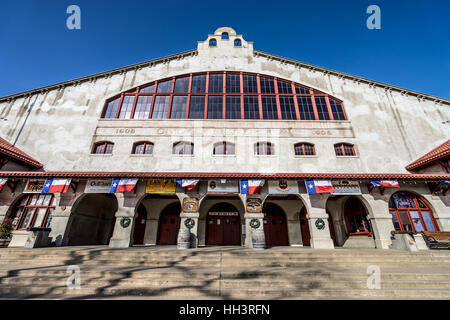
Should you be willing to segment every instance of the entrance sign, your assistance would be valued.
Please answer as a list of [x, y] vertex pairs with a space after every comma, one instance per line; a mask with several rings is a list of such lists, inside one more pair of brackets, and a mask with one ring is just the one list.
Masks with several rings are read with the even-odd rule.
[[44, 179], [40, 180], [28, 180], [27, 184], [23, 192], [24, 193], [41, 193], [44, 186], [46, 180]]
[[171, 179], [151, 179], [146, 181], [146, 193], [175, 193], [176, 185], [176, 184], [175, 180]]
[[333, 188], [334, 190], [333, 195], [361, 195], [361, 190], [359, 184], [359, 182], [355, 181], [342, 180], [338, 180], [336, 181], [332, 181]]
[[240, 214], [237, 212], [209, 212], [208, 214], [211, 216], [237, 216]]
[[85, 187], [85, 193], [110, 193], [110, 191], [112, 183], [112, 179], [107, 179], [109, 180], [88, 180]]
[[272, 180], [270, 181], [269, 182], [269, 194], [297, 194], [299, 193], [298, 182], [295, 180]]
[[224, 182], [221, 180], [209, 180], [208, 183], [208, 187], [207, 192], [210, 193], [231, 193], [235, 194], [239, 193], [239, 181], [237, 180], [227, 180]]

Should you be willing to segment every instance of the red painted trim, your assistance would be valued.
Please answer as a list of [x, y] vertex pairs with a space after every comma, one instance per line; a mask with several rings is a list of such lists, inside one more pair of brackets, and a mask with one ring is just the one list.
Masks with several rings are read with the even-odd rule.
[[295, 86], [294, 82], [291, 82], [291, 87], [293, 94], [294, 103], [296, 115], [296, 119], [299, 120], [300, 120], [299, 106], [298, 105], [297, 96], [295, 88]]
[[241, 106], [241, 119], [243, 120], [245, 119], [244, 112], [244, 105], [243, 82], [243, 72], [240, 72], [240, 88]]
[[276, 97], [277, 108], [278, 116], [278, 120], [282, 120], [281, 111], [279, 96], [279, 94], [277, 82], [277, 78], [275, 77], [273, 78], [275, 91]]
[[260, 74], [257, 74], [257, 85], [258, 101], [260, 117], [260, 120], [263, 120], [263, 115], [262, 102], [261, 89], [260, 78]]
[[204, 117], [205, 121], [207, 118], [208, 99], [209, 87], [209, 72], [207, 72], [206, 76], [205, 93], [205, 102]]
[[189, 81], [188, 94], [187, 98], [186, 113], [186, 119], [189, 119], [190, 102], [191, 98], [192, 84], [193, 74], [191, 73], [189, 77]]
[[312, 88], [310, 88], [310, 95], [311, 93], [310, 97], [311, 99], [314, 112], [315, 120], [319, 120], [319, 117], [316, 104], [313, 92], [314, 92]]
[[329, 100], [328, 94], [326, 97], [325, 95], [325, 99], [327, 108], [329, 114], [330, 120], [334, 120], [334, 118], [331, 107]]
[[223, 72], [223, 100], [222, 98], [223, 109], [222, 111], [223, 115], [222, 119], [226, 120], [226, 72]]

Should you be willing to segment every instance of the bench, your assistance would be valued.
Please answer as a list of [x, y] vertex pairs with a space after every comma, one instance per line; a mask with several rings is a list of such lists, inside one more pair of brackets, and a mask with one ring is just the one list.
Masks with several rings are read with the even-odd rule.
[[449, 249], [450, 251], [450, 232], [432, 232], [424, 231], [422, 234], [423, 238], [427, 245], [430, 249]]

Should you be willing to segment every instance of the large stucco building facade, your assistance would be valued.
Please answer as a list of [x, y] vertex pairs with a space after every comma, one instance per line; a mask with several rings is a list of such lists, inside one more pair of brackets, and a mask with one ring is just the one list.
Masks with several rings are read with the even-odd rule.
[[[194, 50], [6, 97], [0, 98], [0, 137], [4, 138], [0, 178], [7, 179], [0, 194], [0, 219], [15, 219], [16, 230], [11, 244], [21, 246], [30, 232], [27, 227], [49, 227], [53, 246], [96, 244], [124, 247], [135, 245], [176, 244], [178, 228], [186, 228], [185, 220], [192, 221], [192, 245], [239, 245], [252, 247], [252, 230], [263, 229], [267, 245], [310, 246], [314, 248], [355, 247], [389, 249], [391, 245], [391, 231], [450, 231], [450, 197], [445, 184], [450, 178], [448, 161], [450, 105], [449, 100], [310, 65], [254, 50], [253, 45], [232, 29], [226, 27], [218, 29]], [[109, 185], [116, 178], [139, 179], [132, 192], [115, 193], [87, 191], [92, 183]], [[305, 182], [311, 180], [330, 180], [336, 185], [353, 185], [353, 192], [308, 194]], [[26, 189], [32, 183], [40, 183], [50, 178], [71, 180], [67, 192], [46, 194]], [[239, 180], [264, 180], [262, 191], [256, 194], [241, 194]], [[372, 188], [371, 181], [397, 180], [400, 188]], [[175, 179], [200, 180], [191, 191], [174, 183]], [[152, 187], [163, 181], [167, 184], [164, 192], [158, 192]], [[225, 186], [226, 192], [213, 192], [211, 183]]]

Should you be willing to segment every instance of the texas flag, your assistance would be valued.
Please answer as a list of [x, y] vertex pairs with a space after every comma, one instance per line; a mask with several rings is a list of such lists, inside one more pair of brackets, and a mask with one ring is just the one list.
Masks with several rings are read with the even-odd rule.
[[110, 193], [119, 193], [128, 192], [132, 191], [135, 187], [137, 183], [138, 179], [113, 179], [110, 190]]
[[50, 179], [46, 179], [46, 180], [43, 187], [41, 191], [41, 193], [66, 193], [70, 185], [71, 179], [56, 179], [52, 178]]
[[188, 191], [193, 189], [197, 184], [200, 181], [198, 180], [192, 180], [178, 179], [180, 180], [176, 180], [177, 184], [184, 188], [187, 188]]
[[305, 181], [305, 183], [307, 190], [308, 194], [329, 193], [333, 193], [334, 191], [331, 181], [327, 180], [308, 180], [310, 181]]
[[261, 193], [262, 188], [265, 184], [265, 180], [240, 180], [240, 188], [241, 194], [257, 194]]
[[6, 178], [0, 178], [0, 191], [1, 191], [3, 187], [6, 183], [8, 179]]
[[399, 184], [397, 181], [393, 180], [382, 180], [380, 181], [371, 181], [372, 185], [376, 187], [391, 187], [400, 188]]

